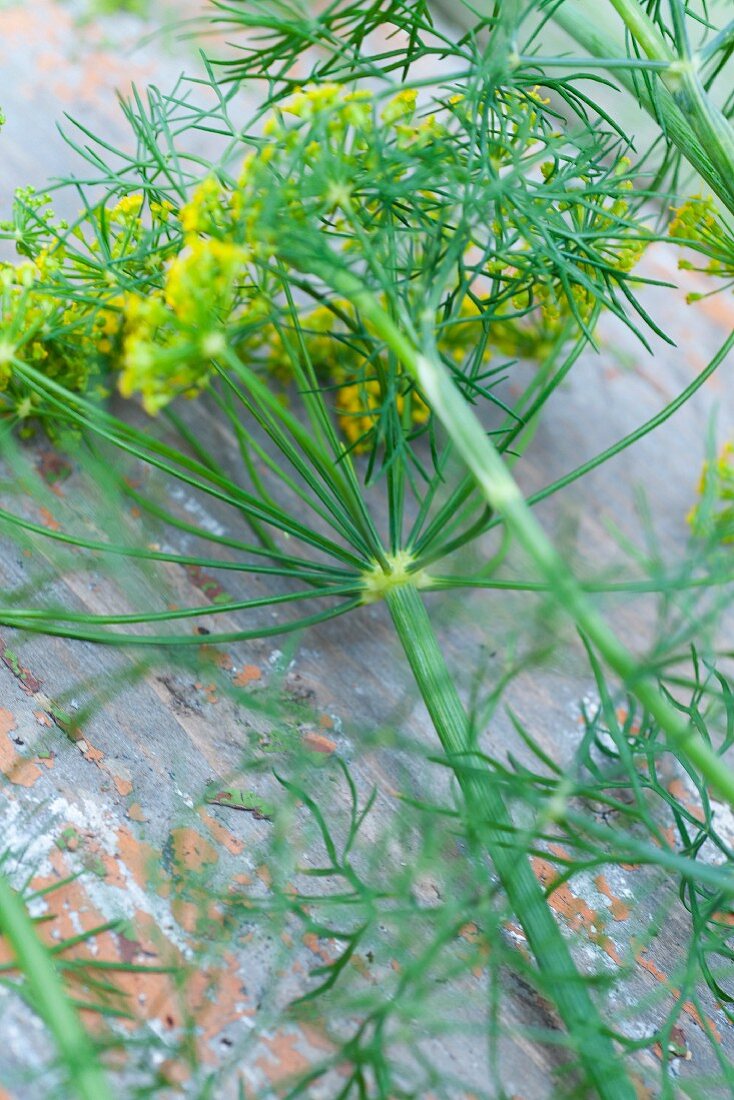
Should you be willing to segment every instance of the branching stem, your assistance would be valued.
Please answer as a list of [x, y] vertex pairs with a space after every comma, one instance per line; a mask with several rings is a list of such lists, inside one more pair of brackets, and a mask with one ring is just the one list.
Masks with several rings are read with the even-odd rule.
[[590, 601], [535, 517], [507, 466], [471, 408], [436, 355], [420, 353], [406, 334], [399, 329], [354, 273], [335, 268], [331, 270], [319, 264], [317, 273], [353, 301], [417, 380], [435, 414], [440, 420], [490, 506], [503, 517], [508, 528], [527, 553], [559, 605], [571, 617], [608, 664], [653, 717], [673, 745], [697, 767], [710, 786], [734, 808], [734, 772], [661, 693], [647, 671], [619, 639]]

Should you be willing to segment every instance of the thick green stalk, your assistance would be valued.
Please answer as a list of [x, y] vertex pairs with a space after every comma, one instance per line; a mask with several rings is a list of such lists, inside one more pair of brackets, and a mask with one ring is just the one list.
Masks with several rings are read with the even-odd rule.
[[469, 823], [488, 852], [514, 912], [522, 926], [546, 986], [569, 1033], [569, 1041], [597, 1094], [603, 1100], [634, 1097], [635, 1091], [604, 1029], [603, 1022], [575, 965], [569, 948], [554, 918], [525, 854], [513, 846], [513, 823], [499, 787], [484, 761], [477, 758], [468, 717], [448, 670], [421, 597], [412, 583], [390, 588], [385, 597], [393, 622], [423, 699], [450, 764], [462, 789]]
[[80, 1100], [113, 1100], [105, 1074], [98, 1062], [95, 1049], [65, 991], [51, 955], [39, 939], [32, 921], [21, 898], [8, 882], [4, 875], [0, 874], [0, 932], [10, 945], [19, 968], [23, 974], [32, 1005], [43, 1019], [52, 1034], [72, 1088]]

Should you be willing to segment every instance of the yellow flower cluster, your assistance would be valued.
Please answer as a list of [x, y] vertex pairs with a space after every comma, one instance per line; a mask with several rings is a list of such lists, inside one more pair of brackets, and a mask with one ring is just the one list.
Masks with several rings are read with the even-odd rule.
[[689, 513], [688, 520], [693, 532], [698, 536], [713, 538], [717, 541], [725, 543], [734, 542], [734, 444], [730, 441], [723, 448], [713, 463], [708, 462], [704, 464], [698, 487], [699, 499]]
[[[600, 189], [580, 203], [561, 187], [551, 191], [558, 163], [539, 164], [549, 140], [540, 89], [504, 90], [481, 102], [458, 95], [433, 103], [433, 113], [420, 110], [417, 89], [405, 88], [385, 99], [366, 89], [324, 83], [301, 88], [273, 109], [233, 185], [212, 174], [203, 180], [179, 210], [167, 201], [130, 193], [94, 211], [69, 234], [66, 248], [52, 244], [59, 236], [44, 231], [47, 197], [24, 192], [20, 208], [32, 208], [32, 217], [18, 216], [15, 237], [32, 265], [31, 276], [15, 268], [12, 280], [30, 279], [33, 288], [17, 286], [5, 311], [26, 335], [24, 353], [76, 389], [87, 386], [92, 373], [117, 373], [120, 393], [139, 396], [151, 415], [180, 395], [194, 396], [208, 385], [215, 366], [235, 353], [283, 380], [290, 376], [291, 355], [306, 350], [347, 441], [358, 450], [372, 444], [389, 406], [408, 429], [426, 424], [430, 412], [412, 381], [381, 361], [374, 337], [347, 302], [301, 313], [297, 340], [282, 341], [294, 304], [285, 305], [279, 268], [283, 261], [283, 240], [335, 257], [369, 249], [372, 269], [404, 271], [405, 307], [419, 314], [431, 266], [467, 214], [460, 204], [487, 172], [501, 182], [507, 171], [526, 171], [525, 157], [538, 178], [529, 192], [547, 206], [549, 193], [571, 247], [580, 234], [593, 242], [597, 257], [621, 274], [631, 270], [646, 242], [630, 225], [627, 179], [621, 178], [611, 199]], [[538, 264], [535, 218], [520, 216], [498, 186], [490, 221], [478, 210], [463, 259], [462, 296], [438, 309], [435, 328], [440, 352], [449, 363], [479, 371], [495, 347], [512, 356], [542, 355], [574, 313], [585, 322], [592, 315], [598, 271], [576, 255], [576, 277], [561, 284], [552, 260]], [[20, 343], [6, 338], [0, 385]], [[476, 132], [481, 119], [486, 157], [477, 159]], [[54, 303], [53, 326], [44, 313]], [[44, 303], [32, 299], [38, 286]], [[290, 250], [287, 263], [300, 266]]]
[[219, 239], [192, 237], [184, 249], [167, 268], [162, 290], [147, 296], [129, 294], [125, 300], [123, 351], [119, 388], [124, 397], [139, 393], [147, 412], [153, 415], [178, 395], [194, 396], [206, 385], [215, 359], [225, 351], [227, 327], [235, 301], [237, 287], [246, 270], [247, 252], [242, 247]]
[[[274, 246], [275, 232], [297, 232], [297, 223], [304, 215], [299, 182], [282, 186], [277, 196], [278, 225], [270, 228], [263, 212], [273, 193], [271, 173], [303, 139], [303, 131], [310, 135], [304, 151], [306, 168], [311, 172], [310, 194], [318, 194], [320, 168], [343, 168], [368, 153], [367, 138], [376, 125], [373, 93], [362, 90], [348, 92], [335, 83], [302, 89], [274, 111], [265, 124], [263, 144], [247, 156], [237, 186], [229, 189], [212, 176], [201, 182], [177, 216], [182, 233], [182, 252], [165, 266], [159, 290], [142, 296], [127, 294], [124, 303], [124, 331], [119, 388], [124, 395], [140, 394], [147, 412], [155, 413], [181, 392], [192, 396], [205, 386], [211, 374], [211, 360], [225, 349], [228, 329], [252, 328], [248, 342], [238, 341], [238, 354], [257, 354], [270, 372], [284, 379], [290, 375], [290, 363], [276, 325], [263, 323], [271, 308], [248, 267], [250, 260], [266, 260]], [[365, 377], [365, 357], [348, 348], [345, 329], [336, 324], [334, 314], [326, 308], [306, 314], [301, 320], [308, 352], [320, 378], [335, 390], [335, 412], [347, 440], [362, 447], [372, 432], [386, 397], [379, 382]], [[406, 89], [389, 100], [382, 112], [382, 125], [394, 127], [407, 142], [416, 106], [416, 92]], [[405, 376], [395, 397], [397, 411], [417, 426], [428, 418], [427, 408]], [[333, 211], [350, 203], [349, 171], [340, 179], [332, 171], [323, 181], [322, 200]]]
[[[12, 369], [12, 362], [29, 363], [73, 392], [87, 392], [95, 376], [101, 381], [116, 366], [121, 348], [125, 307], [129, 294], [124, 285], [156, 274], [162, 262], [156, 249], [150, 246], [142, 216], [144, 197], [140, 194], [124, 195], [115, 205], [98, 207], [64, 237], [65, 223], [54, 223], [48, 197], [27, 188], [17, 191], [13, 221], [3, 223], [4, 230], [12, 231], [19, 252], [27, 258], [19, 264], [0, 264], [0, 345], [3, 359], [0, 378], [5, 410], [22, 420], [45, 413], [39, 394], [29, 389]], [[152, 220], [162, 225], [173, 209], [166, 201], [151, 206]]]
[[0, 263], [0, 390], [3, 395], [2, 404], [7, 412], [24, 422], [38, 411], [40, 398], [19, 380], [13, 369], [13, 361], [26, 362], [71, 390], [81, 392], [87, 388], [94, 365], [94, 323], [91, 315], [85, 315], [72, 305], [64, 307], [48, 295], [45, 288], [59, 261], [44, 251], [35, 261], [28, 260], [18, 265]]
[[[431, 412], [407, 375], [401, 372], [390, 383], [398, 388], [394, 394], [387, 394], [387, 383], [380, 364], [368, 361], [369, 351], [360, 349], [359, 340], [343, 318], [348, 318], [356, 324], [356, 318], [349, 302], [337, 299], [332, 308], [321, 306], [299, 318], [300, 333], [309, 359], [326, 390], [334, 392], [334, 410], [341, 430], [348, 444], [358, 453], [369, 450], [387, 401], [394, 399], [396, 412], [406, 428], [424, 426]], [[290, 361], [281, 339], [273, 326], [269, 326], [263, 332], [262, 341], [269, 373], [286, 380], [290, 375]]]
[[[334, 376], [338, 387], [335, 404], [339, 423], [346, 440], [358, 454], [369, 449], [379, 426], [386, 399], [381, 382], [376, 378], [367, 378], [350, 382], [346, 372], [339, 372]], [[396, 411], [405, 427], [416, 427], [426, 424], [430, 416], [430, 410], [418, 392], [412, 386], [406, 385], [407, 379], [403, 374], [400, 378], [401, 389], [394, 397]]]
[[[708, 262], [703, 266], [696, 266], [688, 259], [679, 259], [678, 266], [682, 269], [699, 271], [706, 274], [734, 280], [734, 235], [726, 228], [713, 200], [700, 194], [693, 196], [677, 208], [671, 208], [674, 215], [668, 230], [670, 236], [705, 256]], [[705, 295], [691, 291], [687, 296], [688, 303], [695, 302]]]
[[691, 197], [678, 208], [672, 208], [674, 216], [668, 228], [669, 236], [693, 242], [706, 242], [717, 229], [717, 222], [716, 209], [711, 198], [704, 197], [699, 194]]
[[[212, 365], [205, 349], [220, 350], [229, 329], [251, 325], [249, 343], [239, 342], [239, 354], [249, 353], [281, 380], [290, 374], [290, 361], [277, 326], [264, 323], [270, 308], [247, 265], [268, 262], [277, 254], [280, 236], [319, 223], [330, 238], [330, 247], [346, 251], [359, 246], [360, 237], [387, 216], [381, 200], [357, 190], [380, 146], [380, 186], [385, 191], [413, 170], [416, 156], [432, 142], [440, 146], [443, 172], [452, 161], [462, 168], [462, 135], [475, 128], [477, 105], [455, 95], [442, 105], [444, 120], [427, 113], [419, 117], [417, 90], [406, 87], [382, 104], [369, 90], [348, 90], [333, 82], [302, 88], [274, 109], [263, 127], [263, 138], [245, 159], [237, 185], [229, 187], [213, 176], [204, 180], [178, 214], [185, 249], [164, 271], [159, 294], [127, 300], [120, 389], [124, 394], [140, 393], [147, 410], [154, 412], [179, 393], [195, 394], [207, 383]], [[347, 441], [359, 449], [369, 446], [387, 400], [394, 400], [400, 417], [418, 427], [428, 419], [428, 408], [407, 378], [398, 378], [398, 393], [387, 394], [379, 363], [370, 362], [371, 351], [359, 351], [358, 320], [346, 303], [336, 303], [338, 310], [318, 309], [300, 317], [301, 337], [319, 378], [334, 391], [334, 410]], [[516, 235], [506, 251], [487, 261], [486, 279], [519, 288], [507, 301], [505, 318], [491, 325], [491, 345], [510, 355], [543, 356], [573, 314], [587, 323], [595, 306], [594, 270], [579, 260], [577, 270], [590, 276], [588, 288], [581, 279], [561, 287], [552, 274], [525, 267], [524, 253], [531, 254], [532, 241]], [[630, 181], [620, 177], [613, 198], [561, 203], [570, 225], [594, 239], [603, 261], [621, 273], [631, 271], [646, 244], [643, 233], [628, 230]], [[543, 143], [539, 107], [547, 103], [536, 88], [519, 92], [506, 91], [485, 106], [492, 168], [498, 172]], [[438, 324], [440, 351], [459, 366], [478, 354], [482, 363], [491, 355], [487, 334], [481, 326], [481, 288]], [[441, 216], [442, 198], [424, 177], [411, 194], [416, 223]], [[616, 171], [623, 178], [630, 163], [622, 159]], [[492, 230], [500, 241], [504, 232], [498, 221]], [[499, 209], [497, 216], [512, 220], [512, 211]], [[543, 176], [553, 175], [553, 164], [543, 166]]]
[[209, 176], [202, 181], [192, 194], [191, 199], [180, 209], [179, 220], [186, 240], [190, 241], [192, 235], [216, 233], [227, 226], [226, 215], [227, 211], [225, 190], [215, 177]]

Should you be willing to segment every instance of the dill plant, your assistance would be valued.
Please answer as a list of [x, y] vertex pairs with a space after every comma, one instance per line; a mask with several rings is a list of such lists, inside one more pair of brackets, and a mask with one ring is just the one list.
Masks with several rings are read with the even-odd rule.
[[[488, 856], [536, 961], [538, 988], [555, 1004], [584, 1085], [603, 1098], [634, 1096], [628, 1071], [527, 859], [528, 841], [512, 818], [519, 791], [534, 806], [540, 835], [554, 824], [590, 846], [612, 844], [612, 834], [580, 819], [560, 779], [539, 799], [540, 777], [513, 777], [485, 755], [442, 654], [426, 605], [430, 593], [503, 586], [493, 574], [502, 552], [476, 573], [462, 573], [462, 552], [501, 527], [520, 545], [539, 576], [524, 587], [548, 592], [577, 624], [588, 647], [608, 727], [614, 723], [601, 663], [607, 664], [640, 708], [649, 743], [665, 742], [706, 785], [734, 804], [734, 776], [701, 724], [659, 682], [655, 657], [635, 657], [622, 645], [542, 530], [510, 472], [550, 398], [589, 345], [601, 310], [610, 310], [645, 342], [645, 328], [657, 328], [636, 297], [635, 263], [656, 233], [645, 210], [670, 176], [677, 146], [729, 207], [733, 162], [727, 109], [716, 108], [691, 59], [683, 6], [674, 2], [670, 29], [632, 0], [613, 0], [636, 50], [616, 54], [587, 17], [572, 25], [571, 4], [501, 4], [459, 37], [446, 35], [424, 3], [331, 3], [318, 15], [289, 2], [215, 3], [213, 21], [255, 32], [233, 59], [206, 62], [205, 85], [215, 105], [199, 108], [183, 85], [167, 95], [153, 89], [124, 105], [138, 147], [130, 153], [85, 133], [89, 177], [69, 182], [83, 198], [83, 211], [71, 226], [53, 219], [49, 195], [20, 190], [6, 231], [25, 259], [2, 268], [2, 393], [8, 429], [44, 421], [59, 440], [81, 439], [110, 491], [131, 495], [152, 520], [208, 543], [207, 552], [189, 554], [44, 528], [30, 519], [4, 510], [6, 528], [87, 552], [91, 566], [113, 559], [221, 569], [278, 581], [271, 594], [208, 605], [92, 615], [9, 600], [0, 615], [7, 626], [106, 644], [164, 647], [200, 645], [200, 637], [180, 629], [204, 615], [241, 616], [241, 624], [210, 633], [211, 643], [294, 633], [383, 599], [462, 796], [461, 823], [473, 862]], [[543, 58], [538, 36], [551, 16], [563, 22], [604, 65], [640, 94], [641, 102], [665, 125], [664, 142], [645, 159], [559, 58]], [[180, 518], [167, 501], [126, 485], [120, 453], [227, 508], [247, 532], [215, 536]], [[652, 430], [697, 391], [730, 351], [733, 335], [705, 371], [655, 418], [536, 496], [543, 500]], [[175, 398], [207, 400], [232, 438], [232, 459], [220, 461]], [[730, 235], [703, 231], [691, 206], [673, 225], [723, 270], [731, 264]], [[671, 861], [694, 895], [701, 880], [718, 900], [731, 896], [728, 875], [703, 876], [693, 860]], [[510, 407], [499, 385], [519, 355], [538, 360], [531, 382]], [[241, 88], [261, 81], [263, 105], [245, 127], [234, 120]], [[118, 415], [105, 400], [114, 386], [163, 424]], [[205, 160], [185, 143], [212, 134], [223, 142], [219, 160]], [[374, 46], [370, 36], [385, 23], [401, 32], [400, 44]], [[714, 69], [732, 37], [724, 30], [705, 55]], [[291, 72], [306, 54], [310, 68], [305, 84]], [[613, 846], [648, 854], [632, 835]], [[275, 607], [290, 612], [286, 622], [264, 618]]]

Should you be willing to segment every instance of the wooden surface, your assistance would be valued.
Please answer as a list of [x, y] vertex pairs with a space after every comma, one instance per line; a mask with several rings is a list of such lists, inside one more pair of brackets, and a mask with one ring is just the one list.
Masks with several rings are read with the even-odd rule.
[[[102, 933], [95, 947], [102, 957], [152, 962], [186, 954], [194, 940], [198, 898], [181, 890], [188, 873], [206, 868], [236, 887], [238, 876], [267, 879], [258, 851], [273, 825], [250, 814], [200, 804], [207, 785], [238, 774], [246, 739], [271, 729], [278, 718], [257, 708], [271, 682], [299, 712], [300, 735], [327, 755], [341, 754], [350, 762], [362, 794], [377, 784], [376, 822], [396, 812], [399, 792], [421, 796], [441, 790], [443, 775], [414, 767], [432, 741], [427, 717], [413, 690], [384, 610], [377, 605], [311, 631], [292, 652], [280, 640], [227, 647], [217, 664], [190, 671], [151, 669], [134, 689], [120, 692], [83, 724], [81, 740], [71, 741], [57, 723], [54, 702], [73, 712], [87, 697], [85, 681], [98, 688], [134, 659], [126, 654], [58, 639], [18, 638], [4, 630], [0, 674], [0, 767], [7, 778], [2, 791], [4, 845], [15, 852], [14, 875], [31, 874], [39, 889], [81, 869], [82, 877], [48, 897], [52, 935], [68, 936], [122, 915], [131, 921], [129, 934]], [[6, 208], [14, 185], [63, 172], [74, 158], [53, 133], [52, 120], [69, 107], [99, 128], [116, 125], [108, 111], [113, 86], [133, 77], [165, 85], [187, 59], [153, 48], [134, 61], [123, 55], [117, 22], [76, 29], [68, 9], [47, 1], [31, 10], [20, 6], [0, 11], [1, 104], [9, 118], [0, 165], [0, 204]], [[688, 308], [682, 298], [695, 276], [687, 275], [684, 290], [646, 289], [644, 303], [674, 333], [676, 349], [656, 342], [653, 358], [610, 318], [603, 320], [601, 355], [586, 355], [553, 401], [518, 474], [526, 491], [541, 487], [640, 424], [681, 390], [711, 357], [734, 323], [731, 298], [718, 297]], [[610, 527], [640, 539], [635, 492], [643, 482], [659, 540], [672, 560], [688, 538], [684, 517], [692, 504], [712, 412], [721, 440], [734, 431], [731, 361], [673, 420], [634, 448], [541, 507], [538, 514], [573, 550], [580, 569], [622, 559]], [[245, 1048], [273, 990], [277, 1002], [306, 986], [308, 970], [337, 951], [336, 943], [308, 938], [287, 948], [285, 973], [277, 946], [256, 930], [249, 943], [228, 943], [187, 997], [200, 1026], [199, 1047], [209, 1064], [230, 1064], [232, 1070], [217, 1096], [235, 1096], [237, 1071], [257, 1097], [321, 1054], [327, 1041], [317, 1029], [291, 1024], [261, 1033]], [[580, 880], [552, 896], [560, 923], [577, 937], [583, 964], [609, 970], [629, 955], [635, 931], [645, 927], [660, 896], [642, 870], [616, 870], [601, 882]], [[516, 622], [538, 610], [534, 597], [484, 594], [467, 601], [433, 596], [429, 601], [448, 657], [466, 692], [483, 661], [488, 681], [496, 676]], [[507, 699], [544, 748], [559, 761], [570, 759], [579, 734], [578, 702], [593, 691], [588, 671], [573, 657], [517, 677]], [[506, 991], [502, 1076], [507, 1094], [534, 1100], [551, 1093], [551, 1060], [523, 1031], [549, 1022], [546, 1010], [524, 986], [513, 982]], [[0, 1081], [17, 1100], [45, 1096], [42, 1085], [23, 1083], [24, 1067], [45, 1065], [49, 1052], [24, 1007], [0, 989]], [[685, 933], [683, 912], [675, 909], [658, 939], [643, 953], [611, 1011], [622, 1021], [676, 968]], [[163, 1033], [174, 1034], [185, 1013], [165, 975], [141, 975], [128, 980], [135, 1011]], [[69, 530], [90, 516], [89, 487], [78, 472], [49, 491], [42, 521]], [[80, 570], [55, 586], [64, 602], [95, 610], [120, 606], [119, 577], [91, 576]], [[478, 1091], [488, 1086], [483, 1044], [454, 1038], [432, 1041], [434, 1058], [451, 1073], [458, 1067]], [[650, 601], [608, 599], [604, 605], [626, 641], [634, 647], [650, 636]], [[5, 591], [47, 567], [42, 539], [25, 553], [5, 540], [0, 574]], [[679, 1073], [701, 1075], [717, 1068], [699, 1018], [693, 1010], [681, 1015], [690, 1061], [680, 1060]], [[182, 494], [174, 506], [195, 522], [236, 532], [232, 519]], [[679, 281], [674, 250], [662, 244], [650, 250], [641, 269], [653, 278]], [[503, 713], [485, 734], [489, 751], [524, 753]], [[170, 570], [166, 579], [183, 601], [202, 600], [202, 577]], [[485, 975], [477, 972], [457, 991], [467, 1013], [485, 997]], [[702, 1000], [725, 1049], [732, 1051], [732, 1030], [706, 994]], [[195, 424], [220, 451], [227, 450], [218, 425], [202, 406]], [[227, 590], [236, 596], [270, 590], [265, 582], [226, 575]], [[236, 705], [216, 682], [219, 677], [252, 693], [250, 705]], [[242, 780], [268, 797], [272, 781], [265, 774]], [[48, 468], [43, 446], [27, 450], [29, 463]], [[401, 748], [384, 747], [390, 729], [401, 730]], [[134, 21], [123, 21], [130, 42], [140, 28]], [[144, 599], [146, 576], [130, 578]], [[379, 960], [368, 980], [380, 982]], [[661, 1009], [654, 1001], [642, 1023]]]

